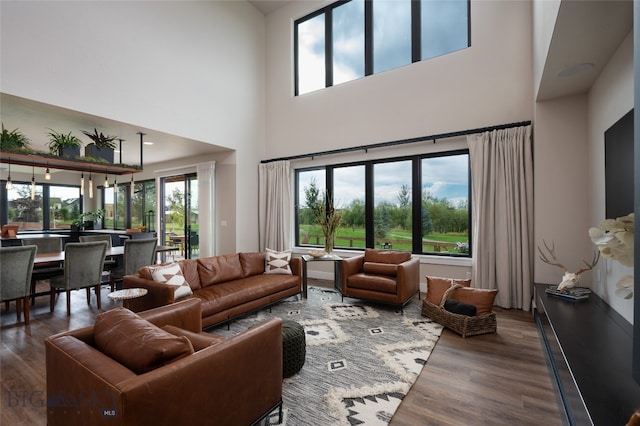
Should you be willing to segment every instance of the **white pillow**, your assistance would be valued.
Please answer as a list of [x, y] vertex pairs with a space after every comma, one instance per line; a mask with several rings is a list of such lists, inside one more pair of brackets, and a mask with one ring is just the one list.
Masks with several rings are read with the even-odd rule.
[[169, 265], [156, 267], [149, 267], [149, 271], [154, 281], [171, 285], [176, 286], [174, 297], [176, 300], [192, 294], [192, 291], [189, 284], [185, 279], [178, 263], [174, 263]]
[[265, 265], [265, 274], [280, 274], [293, 275], [289, 264], [291, 257], [291, 249], [283, 252], [279, 252], [266, 248]]

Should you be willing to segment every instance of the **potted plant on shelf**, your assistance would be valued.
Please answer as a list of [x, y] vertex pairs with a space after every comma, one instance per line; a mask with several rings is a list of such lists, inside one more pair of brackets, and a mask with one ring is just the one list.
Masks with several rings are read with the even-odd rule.
[[100, 132], [100, 134], [94, 127], [94, 133], [84, 131], [82, 132], [94, 142], [89, 144], [85, 148], [85, 156], [100, 158], [104, 159], [110, 163], [114, 163], [114, 151], [117, 145], [113, 142], [118, 136], [107, 136]]
[[46, 134], [49, 136], [49, 140], [48, 144], [50, 152], [55, 155], [71, 157], [75, 158], [80, 156], [80, 148], [82, 145], [82, 141], [70, 132], [67, 134], [55, 132], [55, 131], [49, 128], [50, 132]]
[[100, 220], [104, 217], [105, 213], [105, 209], [97, 209], [99, 210], [86, 212], [81, 214], [76, 218], [72, 224], [72, 230], [94, 229], [95, 222]]
[[29, 139], [17, 129], [9, 131], [5, 128], [2, 122], [2, 132], [0, 136], [0, 149], [5, 150], [17, 150], [26, 148], [29, 144]]

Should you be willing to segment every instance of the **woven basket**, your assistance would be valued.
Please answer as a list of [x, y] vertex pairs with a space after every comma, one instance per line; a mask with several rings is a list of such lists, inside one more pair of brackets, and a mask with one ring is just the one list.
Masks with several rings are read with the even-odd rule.
[[422, 314], [428, 317], [442, 325], [454, 331], [464, 337], [483, 334], [492, 333], [497, 331], [497, 323], [495, 313], [486, 314], [479, 316], [469, 316], [457, 314], [448, 311], [441, 307], [437, 306], [423, 298], [422, 307]]

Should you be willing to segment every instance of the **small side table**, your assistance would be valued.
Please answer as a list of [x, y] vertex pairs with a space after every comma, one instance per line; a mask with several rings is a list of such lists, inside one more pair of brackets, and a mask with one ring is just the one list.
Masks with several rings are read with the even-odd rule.
[[326, 254], [319, 257], [314, 257], [310, 255], [302, 255], [302, 270], [303, 292], [303, 298], [307, 298], [307, 263], [315, 261], [330, 261], [334, 262], [334, 287], [341, 290], [342, 276], [342, 259], [340, 256], [331, 254]]
[[147, 294], [148, 290], [143, 288], [129, 288], [115, 291], [108, 294], [109, 298], [116, 301], [123, 300], [133, 299], [139, 297], [141, 297]]

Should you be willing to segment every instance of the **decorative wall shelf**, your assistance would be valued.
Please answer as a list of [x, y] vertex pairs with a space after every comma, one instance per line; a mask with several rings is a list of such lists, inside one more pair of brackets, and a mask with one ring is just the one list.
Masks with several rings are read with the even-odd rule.
[[111, 164], [80, 160], [63, 157], [51, 156], [4, 151], [0, 151], [0, 162], [18, 165], [44, 167], [53, 169], [85, 172], [102, 173], [106, 173], [116, 175], [121, 175], [137, 173], [142, 171], [141, 167], [122, 164]]

